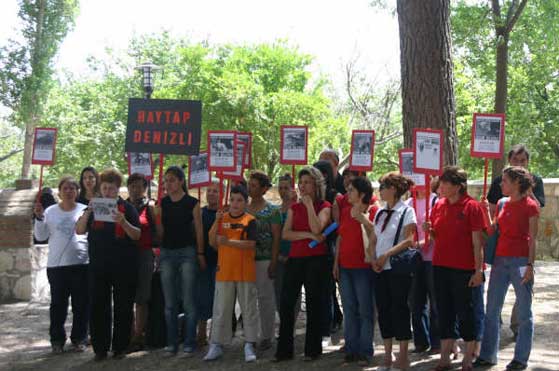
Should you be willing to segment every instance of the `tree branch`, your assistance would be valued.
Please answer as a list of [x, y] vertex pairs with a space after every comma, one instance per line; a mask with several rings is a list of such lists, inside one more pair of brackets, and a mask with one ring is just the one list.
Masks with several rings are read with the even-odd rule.
[[492, 9], [492, 13], [495, 27], [497, 29], [503, 26], [501, 24], [501, 10], [500, 5], [498, 0], [491, 0]]
[[0, 158], [0, 162], [2, 162], [8, 159], [14, 155], [18, 153], [23, 151], [25, 149], [21, 148], [19, 149], [17, 149], [13, 150], [7, 154], [1, 157]]
[[[522, 1], [514, 13], [512, 17], [507, 23], [505, 31], [506, 34], [510, 33], [518, 20], [524, 9], [527, 3], [527, 0], [522, 0]], [[513, 4], [517, 2], [515, 1], [514, 0]], [[514, 5], [511, 5], [511, 9], [512, 7]]]

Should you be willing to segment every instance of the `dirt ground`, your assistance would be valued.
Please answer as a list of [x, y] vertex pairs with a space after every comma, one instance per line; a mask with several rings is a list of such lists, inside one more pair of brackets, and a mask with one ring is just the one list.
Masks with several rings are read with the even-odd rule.
[[[270, 370], [332, 369], [336, 368], [351, 369], [359, 369], [356, 365], [342, 366], [342, 354], [339, 350], [343, 343], [340, 332], [333, 339], [334, 345], [327, 347], [322, 358], [314, 363], [303, 363], [300, 356], [293, 361], [276, 364], [269, 362], [273, 355], [274, 349], [259, 354], [259, 360], [251, 365], [243, 362], [241, 333], [237, 333], [231, 346], [227, 347], [224, 358], [218, 362], [204, 363], [202, 358], [206, 349], [200, 350], [193, 359], [179, 356], [170, 357], [165, 355], [162, 350], [144, 351], [131, 354], [122, 360], [108, 360], [101, 362], [93, 362], [93, 353], [90, 347], [85, 353], [76, 353], [66, 352], [60, 355], [51, 355], [48, 334], [49, 317], [47, 304], [15, 303], [0, 305], [0, 370], [101, 370], [105, 371], [122, 370], [253, 370], [263, 369]], [[529, 370], [539, 371], [546, 370], [559, 370], [559, 262], [538, 262], [533, 309], [535, 322], [534, 344], [529, 364]], [[498, 365], [491, 370], [504, 370], [506, 365], [511, 359], [514, 347], [508, 326], [503, 326], [501, 337], [501, 348]], [[412, 370], [430, 370], [434, 368], [438, 356], [420, 356], [412, 355]], [[376, 340], [375, 354], [373, 365], [365, 370], [376, 370], [383, 353], [377, 328], [375, 332]], [[302, 353], [304, 333], [302, 316], [299, 318], [296, 342], [296, 353]], [[503, 321], [508, 324], [514, 297], [511, 287], [503, 312]], [[460, 369], [460, 360], [454, 362], [455, 369]]]

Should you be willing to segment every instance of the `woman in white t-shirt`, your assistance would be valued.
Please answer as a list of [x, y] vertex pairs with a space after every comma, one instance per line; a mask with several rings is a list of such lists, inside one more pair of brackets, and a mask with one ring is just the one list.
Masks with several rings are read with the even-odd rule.
[[[378, 210], [374, 220], [374, 227], [370, 237], [370, 244], [372, 260], [371, 265], [376, 274], [375, 293], [379, 325], [384, 342], [385, 354], [383, 362], [379, 370], [397, 369], [404, 370], [409, 368], [408, 349], [408, 342], [412, 337], [410, 325], [410, 311], [408, 305], [408, 297], [412, 280], [411, 274], [407, 275], [393, 272], [391, 265], [390, 258], [413, 246], [416, 224], [416, 218], [414, 210], [403, 203], [400, 198], [410, 189], [413, 184], [411, 180], [396, 172], [384, 174], [379, 180], [379, 189], [381, 198], [386, 204]], [[392, 342], [393, 337], [401, 347], [397, 357], [393, 363]]]
[[44, 210], [39, 201], [35, 207], [34, 212], [36, 220], [34, 227], [34, 233], [37, 240], [48, 240], [49, 249], [47, 264], [47, 275], [50, 286], [51, 297], [50, 312], [50, 337], [53, 353], [62, 353], [66, 340], [65, 323], [67, 315], [69, 300], [71, 298], [73, 317], [72, 331], [70, 337], [74, 351], [84, 351], [86, 347], [88, 322], [88, 265], [89, 261], [87, 239], [85, 235], [77, 235], [75, 231], [76, 223], [85, 210], [86, 206], [75, 201], [80, 187], [72, 177], [63, 177], [60, 181], [58, 186], [60, 202]]

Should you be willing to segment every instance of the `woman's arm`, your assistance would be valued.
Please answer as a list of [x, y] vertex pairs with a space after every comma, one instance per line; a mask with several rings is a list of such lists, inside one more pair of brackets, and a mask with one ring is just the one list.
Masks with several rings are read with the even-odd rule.
[[313, 201], [311, 197], [305, 195], [302, 199], [303, 203], [307, 210], [308, 218], [308, 223], [310, 228], [310, 232], [316, 235], [320, 234], [324, 229], [324, 228], [330, 224], [331, 220], [331, 208], [323, 208], [317, 216], [315, 209]]
[[34, 213], [35, 217], [34, 228], [34, 234], [36, 239], [40, 241], [46, 240], [50, 237], [50, 233], [47, 222], [45, 219], [44, 211], [41, 204], [37, 203], [35, 207]]
[[292, 228], [293, 216], [293, 212], [290, 208], [288, 211], [286, 220], [283, 228], [282, 235], [282, 239], [289, 241], [295, 241], [305, 239], [315, 239], [317, 236], [310, 232], [300, 231], [293, 231]]
[[389, 249], [386, 253], [389, 256], [393, 256], [398, 254], [408, 248], [414, 246], [414, 237], [416, 229], [416, 223], [412, 223], [404, 226], [404, 238], [401, 242]]
[[129, 238], [136, 241], [140, 239], [141, 235], [141, 229], [133, 225], [126, 219], [125, 214], [117, 210], [117, 214], [115, 216], [115, 222], [121, 225], [121, 226]]
[[200, 202], [198, 202], [193, 210], [193, 216], [197, 247], [197, 253], [199, 265], [201, 270], [206, 270], [206, 262], [204, 253], [205, 247], [204, 242], [204, 238], [202, 220]]
[[473, 247], [475, 266], [475, 271], [471, 278], [469, 282], [469, 287], [477, 287], [483, 283], [483, 264], [484, 258], [483, 258], [482, 235], [482, 231], [472, 231], [472, 237]]
[[81, 235], [87, 233], [88, 225], [87, 226], [92, 211], [89, 207], [85, 209], [85, 210], [81, 217], [78, 220], [76, 224], [76, 234]]
[[534, 276], [534, 267], [533, 265], [535, 260], [535, 256], [536, 242], [538, 231], [538, 224], [539, 216], [537, 215], [529, 218], [529, 233], [530, 235], [528, 257], [528, 264], [524, 275], [521, 283], [524, 284], [533, 280]]
[[219, 223], [220, 225], [223, 216], [223, 212], [222, 210], [218, 210], [216, 214], [216, 218], [213, 224], [208, 233], [209, 245], [215, 249], [216, 251], [218, 250], [217, 237], [218, 232], [219, 228]]
[[337, 282], [339, 279], [339, 253], [342, 236], [338, 235], [336, 242], [335, 254], [334, 259], [333, 268], [332, 275], [333, 273], [333, 277]]

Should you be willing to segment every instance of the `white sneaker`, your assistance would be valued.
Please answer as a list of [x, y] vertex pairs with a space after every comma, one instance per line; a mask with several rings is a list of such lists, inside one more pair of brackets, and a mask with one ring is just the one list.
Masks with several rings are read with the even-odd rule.
[[211, 343], [209, 347], [208, 353], [206, 355], [203, 359], [205, 361], [213, 361], [218, 359], [222, 357], [223, 353], [223, 351], [221, 345], [213, 343]]
[[254, 344], [246, 342], [244, 347], [245, 359], [246, 362], [252, 362], [256, 361], [256, 356], [253, 345]]

